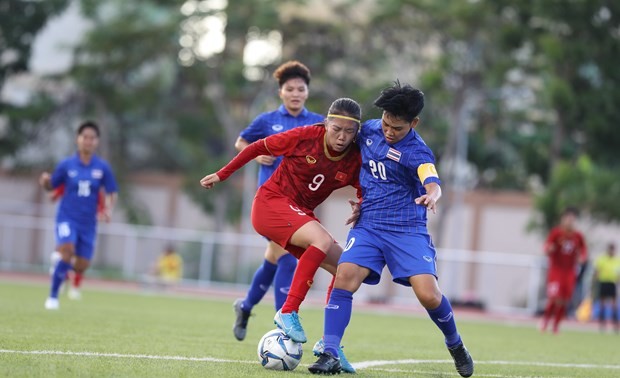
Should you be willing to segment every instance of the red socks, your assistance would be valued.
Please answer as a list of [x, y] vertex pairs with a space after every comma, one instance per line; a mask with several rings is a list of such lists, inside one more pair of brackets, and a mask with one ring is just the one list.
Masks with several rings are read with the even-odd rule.
[[74, 272], [73, 285], [74, 288], [78, 288], [80, 287], [83, 276], [83, 274], [78, 272]]
[[336, 277], [335, 275], [334, 275], [327, 290], [326, 301], [325, 303], [328, 304], [329, 302], [330, 296], [333, 289]]
[[281, 310], [282, 313], [290, 313], [294, 311], [298, 312], [300, 304], [302, 303], [313, 282], [314, 276], [320, 265], [326, 257], [326, 253], [311, 245], [304, 252], [299, 259], [299, 261], [295, 272], [293, 278], [287, 298]]

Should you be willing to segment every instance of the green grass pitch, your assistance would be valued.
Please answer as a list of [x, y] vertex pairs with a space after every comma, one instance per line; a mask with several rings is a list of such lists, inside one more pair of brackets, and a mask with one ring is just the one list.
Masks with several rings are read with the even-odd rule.
[[[86, 288], [82, 301], [70, 301], [62, 297], [60, 311], [45, 311], [43, 305], [48, 289], [43, 284], [0, 281], [0, 377], [255, 377], [311, 376], [306, 367], [315, 360], [311, 350], [314, 341], [320, 337], [323, 323], [321, 307], [302, 306], [302, 321], [309, 339], [301, 365], [293, 372], [274, 372], [263, 369], [256, 357], [256, 343], [264, 333], [273, 328], [273, 308], [270, 300], [256, 307], [244, 342], [235, 341], [231, 329], [233, 320], [232, 299], [191, 296], [178, 296], [127, 291], [116, 292]], [[560, 335], [539, 334], [534, 325], [509, 325], [478, 319], [474, 320], [460, 319], [456, 311], [459, 329], [476, 362], [475, 376], [486, 377], [620, 377], [619, 335], [564, 329]], [[358, 371], [359, 377], [458, 377], [439, 332], [429, 318], [420, 315], [388, 314], [384, 312], [354, 311], [354, 315], [344, 340], [345, 352]]]

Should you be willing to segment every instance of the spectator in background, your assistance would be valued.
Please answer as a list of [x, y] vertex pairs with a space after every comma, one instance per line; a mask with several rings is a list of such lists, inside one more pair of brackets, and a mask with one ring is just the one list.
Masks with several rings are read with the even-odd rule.
[[617, 299], [617, 285], [620, 279], [620, 258], [616, 256], [615, 250], [616, 248], [614, 243], [609, 243], [604, 254], [598, 257], [595, 261], [594, 267], [595, 269], [593, 277], [598, 289], [598, 299], [600, 304], [598, 318], [601, 332], [605, 330], [606, 307], [611, 306], [612, 321], [614, 326], [614, 330], [617, 334], [619, 330], [618, 306]]
[[549, 322], [553, 319], [552, 332], [558, 334], [560, 324], [565, 315], [568, 306], [571, 300], [575, 287], [578, 269], [581, 264], [585, 264], [587, 260], [587, 249], [583, 235], [576, 229], [575, 225], [578, 215], [578, 209], [570, 207], [565, 209], [561, 215], [560, 224], [551, 230], [544, 245], [544, 251], [549, 260], [546, 292], [547, 300], [540, 328], [541, 332], [546, 332]]
[[155, 269], [155, 273], [157, 278], [158, 283], [165, 285], [169, 285], [177, 283], [183, 276], [183, 261], [181, 256], [176, 251], [172, 244], [168, 244], [163, 253], [158, 259]]

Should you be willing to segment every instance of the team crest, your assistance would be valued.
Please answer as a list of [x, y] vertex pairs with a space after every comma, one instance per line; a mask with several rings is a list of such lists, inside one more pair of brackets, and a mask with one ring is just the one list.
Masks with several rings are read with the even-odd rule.
[[101, 179], [103, 176], [103, 171], [99, 169], [94, 169], [91, 171], [91, 175], [93, 179]]
[[315, 158], [309, 155], [306, 155], [306, 160], [308, 164], [314, 164], [318, 161]]
[[347, 174], [340, 171], [338, 171], [335, 176], [335, 179], [338, 181], [345, 182], [347, 178], [348, 175]]
[[366, 139], [366, 145], [368, 146], [372, 145], [373, 141], [370, 139]]
[[77, 176], [78, 174], [77, 170], [69, 170], [68, 172], [68, 176], [72, 178]]
[[279, 124], [276, 124], [272, 125], [272, 130], [276, 132], [278, 132], [282, 131], [284, 127], [282, 126], [284, 125]]

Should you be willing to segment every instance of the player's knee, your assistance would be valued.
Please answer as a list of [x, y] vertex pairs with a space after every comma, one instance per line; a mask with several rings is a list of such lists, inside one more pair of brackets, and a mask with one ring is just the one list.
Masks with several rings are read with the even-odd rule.
[[333, 245], [334, 244], [334, 240], [332, 236], [327, 233], [324, 233], [315, 239], [311, 244], [325, 253], [327, 254], [330, 249]]
[[440, 306], [442, 297], [436, 293], [432, 291], [416, 293], [417, 297], [420, 303], [424, 308], [429, 309], [434, 309]]
[[88, 269], [89, 265], [90, 265], [88, 261], [81, 260], [77, 260], [74, 265], [74, 270], [78, 273], [83, 273]]
[[354, 292], [360, 287], [363, 280], [365, 278], [363, 270], [360, 268], [351, 267], [347, 267], [343, 269], [340, 266], [336, 274], [336, 279], [334, 287]]

